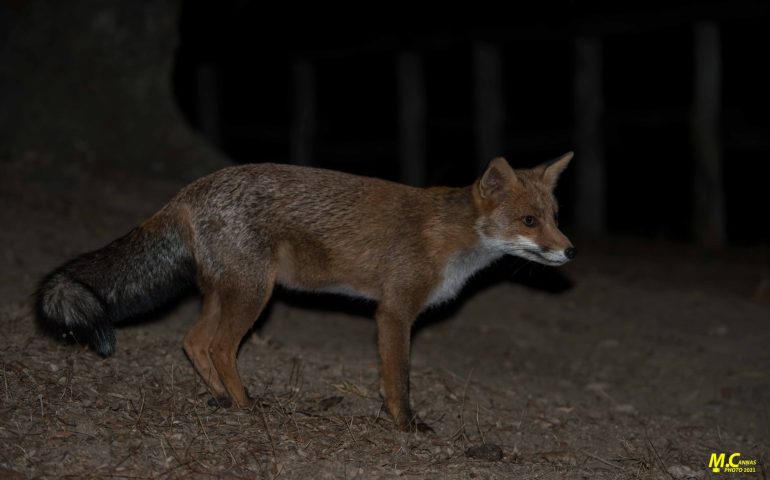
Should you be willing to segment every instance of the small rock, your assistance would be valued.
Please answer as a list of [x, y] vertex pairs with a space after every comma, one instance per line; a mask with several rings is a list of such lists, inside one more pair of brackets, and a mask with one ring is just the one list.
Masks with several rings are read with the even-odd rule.
[[609, 388], [609, 384], [601, 382], [594, 382], [587, 384], [585, 387], [586, 390], [594, 392], [603, 393]]
[[343, 401], [343, 396], [333, 396], [322, 400], [319, 403], [320, 408], [323, 410], [328, 410], [333, 407], [337, 405]]
[[468, 448], [465, 452], [466, 456], [482, 460], [493, 461], [500, 461], [503, 457], [503, 452], [500, 446], [488, 443]]
[[636, 412], [636, 408], [631, 404], [618, 404], [614, 406], [614, 410], [621, 413], [632, 414]]
[[757, 300], [770, 303], [770, 275], [768, 275], [759, 282], [754, 292], [754, 296]]
[[569, 451], [559, 450], [553, 451], [543, 452], [537, 455], [545, 461], [549, 463], [565, 465], [577, 465], [578, 462], [575, 454]]
[[694, 479], [703, 477], [703, 472], [693, 470], [693, 469], [688, 466], [680, 465], [675, 465], [667, 468], [667, 472], [675, 479]]
[[717, 324], [719, 325], [714, 325], [708, 329], [708, 335], [713, 336], [726, 336], [729, 332], [729, 330], [727, 326], [723, 324]]

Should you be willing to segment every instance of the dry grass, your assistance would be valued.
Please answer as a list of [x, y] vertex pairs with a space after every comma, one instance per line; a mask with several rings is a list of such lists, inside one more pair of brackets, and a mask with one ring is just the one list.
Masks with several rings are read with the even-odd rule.
[[[374, 393], [378, 374], [373, 364], [357, 369], [336, 369], [323, 357], [300, 357], [302, 350], [261, 341], [246, 342], [242, 352], [242, 367], [258, 399], [249, 410], [226, 410], [208, 405], [208, 396], [176, 345], [176, 335], [163, 334], [164, 324], [151, 324], [146, 335], [155, 341], [123, 335], [118, 355], [105, 361], [79, 346], [58, 344], [33, 332], [28, 314], [19, 306], [3, 312], [4, 329], [13, 341], [3, 345], [0, 444], [0, 466], [37, 477], [108, 478], [413, 478], [691, 478], [705, 478], [703, 460], [711, 451], [746, 442], [734, 434], [717, 436], [706, 427], [662, 415], [650, 417], [622, 410], [607, 395], [591, 388], [564, 403], [546, 397], [518, 396], [440, 368], [417, 368], [414, 375], [415, 402], [422, 416], [436, 428], [435, 435], [408, 434], [395, 431]], [[478, 445], [498, 445], [501, 457], [479, 453]], [[250, 365], [259, 357], [260, 366]]]
[[[179, 340], [196, 315], [197, 303], [188, 301], [159, 320], [118, 330], [118, 352], [106, 361], [86, 350], [45, 337], [36, 330], [28, 303], [36, 278], [66, 256], [105, 243], [147, 213], [127, 207], [134, 198], [144, 206], [161, 204], [170, 192], [164, 185], [138, 186], [119, 185], [123, 198], [110, 197], [117, 186], [104, 185], [80, 198], [37, 200], [0, 212], [0, 224], [12, 227], [0, 232], [0, 252], [5, 260], [0, 280], [0, 478], [365, 478], [520, 478], [653, 479], [706, 478], [709, 453], [740, 451], [744, 458], [758, 458], [760, 471], [746, 478], [767, 480], [770, 454], [770, 333], [766, 327], [767, 305], [751, 297], [763, 273], [762, 262], [740, 261], [741, 251], [707, 261], [660, 246], [653, 254], [645, 247], [613, 243], [610, 249], [583, 248], [581, 259], [566, 270], [576, 286], [559, 296], [504, 282], [474, 292], [439, 321], [419, 330], [414, 343], [412, 401], [419, 415], [435, 428], [435, 435], [409, 434], [395, 431], [379, 400], [374, 324], [344, 311], [307, 309], [301, 304], [276, 302], [261, 333], [245, 342], [238, 360], [244, 380], [257, 400], [249, 410], [229, 410], [208, 406], [209, 397], [181, 351]], [[29, 187], [0, 189], [3, 198], [30, 195]], [[87, 205], [107, 205], [96, 211], [84, 210]], [[516, 278], [534, 274], [525, 267]]]

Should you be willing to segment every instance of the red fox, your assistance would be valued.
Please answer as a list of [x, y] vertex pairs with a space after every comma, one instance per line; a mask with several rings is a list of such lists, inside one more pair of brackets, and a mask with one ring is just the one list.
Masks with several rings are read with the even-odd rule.
[[413, 322], [422, 310], [452, 299], [472, 275], [507, 253], [546, 265], [561, 265], [576, 256], [575, 248], [557, 226], [557, 204], [552, 192], [559, 176], [573, 157], [572, 152], [532, 169], [513, 170], [504, 158], [493, 159], [481, 177], [466, 188], [419, 188], [327, 170], [276, 164], [254, 164], [225, 168], [189, 184], [146, 222], [103, 248], [77, 257], [45, 276], [37, 292], [37, 313], [42, 325], [87, 341], [100, 355], [109, 356], [115, 349], [114, 323], [151, 310], [194, 281], [203, 295], [200, 317], [183, 339], [183, 349], [219, 404], [244, 407], [251, 403], [236, 368], [236, 356], [241, 340], [266, 305], [276, 283], [290, 289], [341, 293], [377, 301], [376, 318], [381, 369], [381, 391], [386, 409], [399, 429], [430, 429], [411, 412], [409, 397], [410, 332]]

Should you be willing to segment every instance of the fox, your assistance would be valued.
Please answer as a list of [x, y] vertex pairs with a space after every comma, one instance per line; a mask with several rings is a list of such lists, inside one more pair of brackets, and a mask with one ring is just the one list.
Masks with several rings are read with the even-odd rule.
[[36, 315], [44, 328], [83, 341], [104, 358], [115, 352], [115, 326], [125, 320], [146, 313], [169, 301], [182, 290], [196, 285], [202, 297], [200, 315], [181, 341], [183, 350], [218, 406], [246, 408], [253, 402], [243, 384], [235, 362], [240, 343], [264, 309], [276, 285], [302, 291], [336, 293], [375, 301], [380, 390], [385, 409], [398, 429], [409, 431], [432, 431], [411, 409], [409, 375], [412, 325], [422, 311], [454, 299], [470, 277], [506, 254], [554, 267], [574, 259], [577, 250], [557, 226], [558, 205], [553, 192], [560, 175], [574, 156], [570, 152], [530, 169], [513, 169], [504, 157], [494, 158], [470, 187], [418, 187], [318, 168], [266, 163], [226, 167], [187, 185], [149, 219], [103, 248], [75, 257], [43, 277], [36, 292]]

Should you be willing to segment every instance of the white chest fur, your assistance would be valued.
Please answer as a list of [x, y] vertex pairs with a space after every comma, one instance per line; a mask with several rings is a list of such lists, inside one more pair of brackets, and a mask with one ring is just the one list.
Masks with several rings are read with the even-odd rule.
[[440, 283], [434, 288], [425, 306], [436, 305], [450, 300], [456, 296], [471, 276], [491, 263], [503, 256], [503, 252], [495, 248], [491, 248], [483, 244], [474, 249], [462, 251], [452, 256], [444, 267]]

